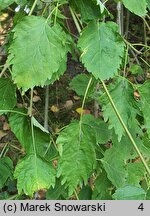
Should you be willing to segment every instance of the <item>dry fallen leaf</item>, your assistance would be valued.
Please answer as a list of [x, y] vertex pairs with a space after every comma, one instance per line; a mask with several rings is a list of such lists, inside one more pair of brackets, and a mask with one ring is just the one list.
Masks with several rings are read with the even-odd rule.
[[52, 105], [50, 109], [51, 111], [55, 113], [59, 112], [59, 108], [55, 105]]
[[64, 105], [65, 108], [67, 109], [71, 109], [73, 106], [73, 101], [71, 100], [67, 100], [65, 104]]
[[36, 102], [41, 101], [41, 98], [38, 96], [36, 94], [33, 98], [33, 102]]
[[38, 94], [37, 90], [34, 89], [33, 91], [35, 95], [39, 95]]
[[10, 129], [10, 127], [8, 123], [6, 122], [4, 122], [3, 126], [3, 130], [6, 131]]
[[74, 97], [73, 95], [74, 100], [80, 100], [80, 97], [75, 95]]
[[23, 108], [26, 107], [27, 109], [28, 104], [27, 103], [21, 104], [23, 103], [17, 103], [17, 107], [19, 108]]

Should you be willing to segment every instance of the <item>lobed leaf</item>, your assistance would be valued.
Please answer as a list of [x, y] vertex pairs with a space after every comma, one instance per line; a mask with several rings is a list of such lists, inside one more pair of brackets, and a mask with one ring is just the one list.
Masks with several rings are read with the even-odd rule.
[[59, 176], [57, 177], [62, 176], [62, 184], [66, 183], [65, 184], [69, 189], [69, 195], [71, 195], [74, 191], [78, 184], [87, 183], [88, 179], [92, 172], [95, 166], [96, 158], [95, 150], [94, 147], [95, 143], [95, 139], [92, 134], [90, 128], [86, 125], [82, 125], [82, 132], [80, 131], [79, 122], [74, 122], [76, 123], [71, 123], [66, 129], [62, 131], [57, 140], [58, 147], [60, 152], [60, 158], [58, 161], [58, 170], [57, 175]]

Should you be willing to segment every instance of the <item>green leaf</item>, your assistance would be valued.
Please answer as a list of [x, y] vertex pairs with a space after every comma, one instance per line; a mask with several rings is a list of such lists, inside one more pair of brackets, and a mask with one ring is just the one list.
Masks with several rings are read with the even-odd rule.
[[29, 0], [15, 0], [15, 2], [19, 5], [23, 6], [23, 5], [27, 4], [27, 1]]
[[52, 165], [53, 164], [48, 163], [45, 161], [40, 157], [35, 154], [29, 154], [22, 159], [20, 160], [15, 169], [14, 176], [17, 180], [17, 188], [19, 193], [22, 193], [22, 191], [27, 195], [31, 196], [32, 197], [34, 192], [35, 192], [41, 189], [47, 189], [51, 186], [52, 186], [54, 187], [55, 183], [55, 171]]
[[[143, 153], [145, 153], [145, 157], [150, 158], [150, 141], [149, 137], [147, 133], [144, 133], [144, 136], [142, 137], [142, 141], [145, 148], [145, 152]], [[147, 154], [146, 155], [146, 153], [147, 153]]]
[[[84, 96], [87, 86], [91, 77], [88, 75], [84, 74], [80, 74], [76, 76], [75, 76], [70, 83], [70, 87], [80, 96]], [[94, 89], [96, 83], [94, 79], [93, 79], [88, 91], [87, 96], [87, 97], [91, 95], [93, 93]]]
[[[0, 78], [0, 96], [1, 94], [0, 99], [0, 110], [8, 110], [13, 109], [16, 104], [16, 86], [12, 83], [10, 79], [6, 78]], [[1, 115], [3, 113], [5, 113], [0, 111]]]
[[9, 192], [3, 191], [5, 192], [1, 192], [0, 195], [0, 200], [8, 200], [9, 196], [10, 197], [8, 193]]
[[103, 121], [97, 118], [93, 118], [95, 117], [91, 115], [84, 115], [83, 118], [83, 123], [89, 125], [87, 126], [91, 127], [94, 132], [95, 132], [96, 142], [100, 144], [104, 144], [105, 143], [111, 139], [111, 130], [109, 130], [107, 124]]
[[101, 160], [102, 163], [105, 170], [107, 174], [108, 179], [112, 182], [114, 186], [118, 188], [123, 186], [126, 185], [128, 176], [127, 164], [128, 160], [134, 159], [136, 156], [135, 152], [128, 138], [127, 137], [123, 137], [121, 140], [121, 142], [118, 142], [117, 137], [116, 138], [114, 134], [112, 141], [113, 142], [113, 146], [109, 149], [105, 151], [104, 156]]
[[109, 22], [105, 23], [103, 22], [99, 23], [99, 22], [94, 21], [89, 23], [87, 27], [81, 32], [81, 35], [78, 42], [78, 46], [81, 50], [82, 54], [81, 55], [81, 59], [88, 71], [92, 73], [95, 77], [96, 79], [100, 79], [104, 80], [114, 76], [117, 72], [120, 67], [124, 53], [124, 43], [121, 37], [118, 32], [118, 26], [113, 22]]
[[149, 188], [146, 194], [146, 200], [150, 200], [150, 190]]
[[61, 185], [61, 180], [59, 179], [57, 179], [56, 182], [54, 189], [53, 187], [50, 187], [46, 193], [46, 199], [49, 200], [54, 200], [67, 199], [68, 197], [68, 192], [65, 188], [64, 185]]
[[88, 179], [92, 172], [95, 166], [96, 158], [96, 156], [94, 146], [96, 141], [91, 131], [93, 131], [86, 125], [82, 125], [82, 131], [80, 131], [79, 122], [74, 122], [76, 123], [71, 123], [68, 127], [61, 132], [57, 140], [58, 148], [60, 152], [61, 156], [59, 160], [58, 161], [58, 168], [57, 177], [62, 176], [62, 184], [66, 183], [65, 184], [69, 189], [69, 195], [71, 195], [74, 191], [78, 184], [87, 183]]
[[11, 178], [13, 173], [13, 164], [12, 160], [8, 157], [2, 157], [4, 158], [0, 158], [0, 189], [2, 189], [9, 177], [10, 178]]
[[[139, 156], [137, 154], [130, 141], [128, 137], [126, 136], [121, 139], [121, 142], [118, 142], [117, 137], [114, 135], [112, 139], [112, 147], [105, 151], [104, 156], [101, 160], [102, 163], [105, 170], [107, 174], [108, 179], [112, 182], [115, 187], [118, 188], [123, 187], [128, 184], [131, 184], [135, 186], [140, 186], [140, 181], [144, 178], [146, 171], [141, 162], [136, 161]], [[133, 137], [141, 153], [145, 156], [145, 150], [142, 143], [141, 142], [138, 138]]]
[[18, 87], [23, 89], [25, 91], [36, 86], [43, 86], [47, 80], [52, 78], [54, 74], [58, 72], [59, 69], [62, 64], [66, 63], [67, 52], [66, 47], [66, 34], [62, 31], [61, 27], [57, 24], [52, 27], [49, 26], [44, 18], [42, 17], [28, 16], [30, 17], [25, 17], [18, 23], [14, 29], [14, 39], [12, 44], [9, 49], [9, 54], [8, 63], [13, 65], [12, 68], [12, 76], [14, 80]]
[[145, 200], [146, 193], [141, 187], [137, 187], [132, 185], [127, 185], [127, 186], [120, 188], [119, 187], [113, 195], [113, 198], [116, 200]]
[[111, 197], [110, 191], [111, 193], [110, 189], [112, 186], [112, 185], [108, 178], [107, 177], [106, 173], [103, 170], [103, 172], [99, 174], [95, 182], [94, 190], [92, 196], [92, 200], [109, 200], [113, 199]]
[[150, 82], [149, 80], [147, 81], [138, 88], [140, 94], [141, 100], [141, 109], [143, 113], [144, 120], [145, 126], [147, 130], [147, 132], [150, 138], [150, 114], [149, 110], [150, 98]]
[[142, 17], [146, 15], [147, 11], [146, 10], [147, 4], [146, 0], [122, 0], [123, 3], [125, 7], [133, 13], [137, 15]]
[[[34, 152], [32, 136], [31, 125], [31, 120], [29, 117], [22, 115], [14, 113], [12, 114], [11, 114], [9, 118], [9, 122], [11, 129], [21, 144], [28, 154]], [[50, 134], [43, 132], [37, 125], [35, 126], [34, 127], [34, 134], [35, 142], [37, 153], [41, 156], [45, 156], [45, 158], [49, 161], [57, 155], [57, 153], [53, 145], [51, 144], [50, 139]], [[46, 150], [49, 149], [46, 155], [45, 154]]]
[[3, 10], [4, 9], [13, 3], [14, 3], [14, 0], [0, 0], [0, 10]]
[[57, 72], [55, 74], [54, 72], [52, 76], [49, 80], [48, 78], [44, 85], [48, 85], [52, 84], [57, 80], [59, 80], [60, 76], [63, 75], [66, 70], [66, 60], [64, 61], [63, 59], [61, 63], [60, 61], [60, 66]]
[[92, 194], [92, 190], [90, 186], [88, 185], [84, 186], [83, 186], [79, 194], [78, 193], [79, 200], [91, 200]]
[[143, 162], [136, 162], [134, 163], [128, 163], [127, 166], [128, 175], [127, 180], [127, 184], [129, 184], [130, 186], [130, 184], [138, 187], [140, 186], [140, 182], [146, 174], [145, 168], [144, 167], [142, 163]]
[[143, 70], [140, 65], [134, 64], [133, 64], [130, 69], [130, 72], [133, 74], [140, 74], [138, 75], [143, 74]]
[[147, 4], [149, 11], [150, 9], [150, 0], [147, 0]]
[[[51, 159], [53, 158], [53, 154], [51, 154], [51, 148], [52, 150], [50, 143], [50, 136], [49, 134], [44, 132], [39, 128], [39, 123], [38, 125], [36, 121], [36, 126], [33, 125], [33, 132], [32, 129], [31, 124], [35, 123], [33, 120], [28, 117], [23, 115], [17, 114], [16, 113], [10, 115], [9, 120], [12, 131], [13, 131], [20, 142], [25, 149], [27, 153], [27, 156], [26, 156], [17, 164], [14, 175], [17, 180], [18, 180], [17, 185], [17, 187], [20, 194], [23, 190], [26, 195], [32, 196], [34, 192], [40, 189], [44, 189], [44, 188], [48, 189], [51, 185], [54, 186], [55, 180], [55, 171], [52, 165]], [[49, 154], [45, 155], [48, 150], [49, 149], [50, 149], [50, 153]], [[43, 155], [46, 159], [42, 159]], [[49, 163], [44, 160], [48, 160], [50, 162]]]
[[[67, 60], [67, 56], [65, 56], [65, 58], [60, 62], [60, 66], [57, 72], [52, 75], [51, 79], [48, 79], [45, 83], [45, 85], [53, 84], [56, 80], [59, 80], [60, 76], [63, 75], [67, 68], [66, 62]], [[70, 52], [73, 58], [74, 56], [75, 60], [77, 58], [75, 52], [75, 47], [76, 45], [72, 37], [70, 36], [72, 35], [66, 34], [66, 52]]]
[[106, 172], [109, 180], [113, 183], [113, 185], [117, 187], [121, 187], [125, 185], [126, 179], [128, 175], [126, 169], [125, 170], [124, 156], [124, 152], [119, 149], [113, 147], [105, 152], [104, 157], [101, 161]]
[[[138, 111], [134, 108], [136, 104], [136, 102], [134, 98], [134, 91], [131, 85], [126, 82], [121, 80], [113, 86], [111, 87], [110, 94], [115, 105], [125, 124], [128, 128], [134, 128], [137, 133], [139, 130], [138, 123], [136, 119], [136, 116]], [[122, 137], [125, 133], [124, 129], [121, 124], [107, 97], [104, 95], [102, 102], [103, 106], [102, 107], [104, 119], [106, 121], [110, 120], [109, 121], [109, 129], [110, 129], [114, 128], [115, 132], [118, 136], [118, 140], [120, 141]]]
[[69, 1], [71, 5], [72, 6], [73, 6], [75, 10], [80, 12], [81, 13], [81, 17], [82, 21], [83, 21], [87, 22], [91, 20], [100, 18], [101, 16], [100, 8], [97, 6], [96, 1], [97, 0], [71, 0]]

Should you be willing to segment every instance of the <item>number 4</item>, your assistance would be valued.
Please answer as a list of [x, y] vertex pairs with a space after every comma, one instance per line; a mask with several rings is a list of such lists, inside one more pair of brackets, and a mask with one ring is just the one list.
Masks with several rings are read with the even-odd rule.
[[138, 208], [139, 210], [143, 211], [144, 209], [143, 203], [141, 203]]

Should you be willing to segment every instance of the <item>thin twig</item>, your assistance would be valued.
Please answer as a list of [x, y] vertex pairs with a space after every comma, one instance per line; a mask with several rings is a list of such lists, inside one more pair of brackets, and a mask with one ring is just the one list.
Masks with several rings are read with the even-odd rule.
[[0, 79], [4, 74], [7, 69], [8, 69], [9, 65], [7, 64], [5, 64], [3, 69], [1, 73], [0, 74]]
[[33, 89], [31, 89], [30, 103], [29, 112], [29, 116], [32, 117], [32, 111], [33, 97]]
[[29, 16], [31, 16], [33, 12], [33, 11], [35, 8], [38, 1], [39, 0], [35, 0], [28, 15]]

